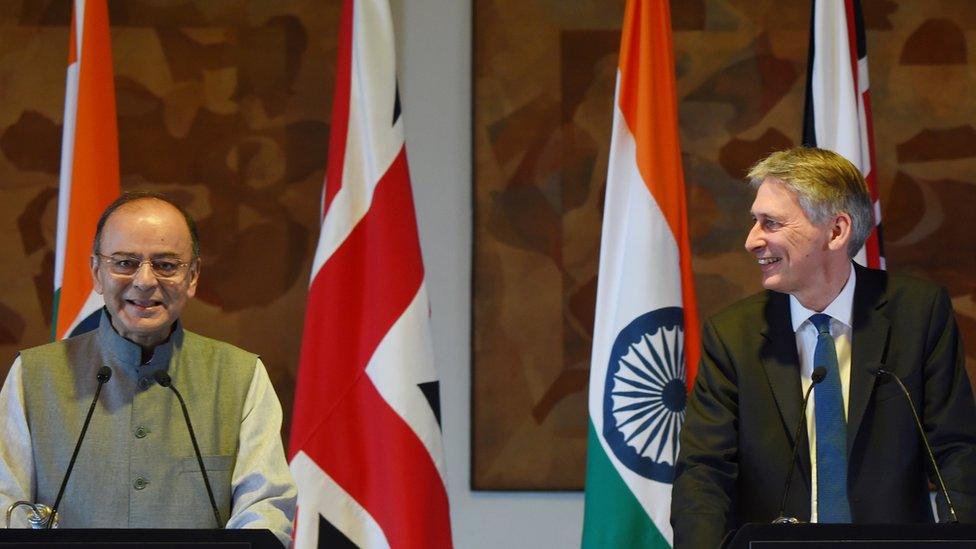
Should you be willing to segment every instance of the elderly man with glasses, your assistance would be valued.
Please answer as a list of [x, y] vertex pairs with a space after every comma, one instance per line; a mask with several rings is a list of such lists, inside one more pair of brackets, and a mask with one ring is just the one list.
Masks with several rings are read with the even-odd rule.
[[[88, 333], [21, 352], [11, 368], [0, 395], [0, 513], [17, 500], [54, 503], [87, 411], [99, 384], [98, 372], [104, 365], [111, 369], [110, 381], [104, 382], [88, 431], [58, 509], [61, 528], [268, 528], [287, 545], [295, 508], [296, 489], [286, 464], [280, 433], [282, 410], [263, 364], [256, 355], [185, 330], [179, 318], [188, 299], [195, 294], [201, 267], [195, 223], [183, 209], [163, 196], [151, 193], [128, 193], [109, 206], [99, 219], [90, 264], [95, 289], [105, 300], [98, 328]], [[168, 380], [183, 393], [218, 512], [214, 512], [177, 397], [155, 380]], [[22, 514], [16, 514], [13, 525], [26, 525]]]

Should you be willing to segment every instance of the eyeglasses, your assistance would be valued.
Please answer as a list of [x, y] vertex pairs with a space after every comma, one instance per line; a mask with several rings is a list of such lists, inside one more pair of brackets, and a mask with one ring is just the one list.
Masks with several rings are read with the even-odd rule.
[[182, 279], [191, 263], [185, 262], [171, 258], [149, 259], [140, 259], [135, 257], [118, 255], [107, 256], [100, 254], [95, 254], [101, 261], [107, 264], [110, 272], [115, 275], [129, 277], [134, 276], [141, 268], [143, 264], [149, 264], [152, 272], [157, 279], [171, 281], [178, 281]]

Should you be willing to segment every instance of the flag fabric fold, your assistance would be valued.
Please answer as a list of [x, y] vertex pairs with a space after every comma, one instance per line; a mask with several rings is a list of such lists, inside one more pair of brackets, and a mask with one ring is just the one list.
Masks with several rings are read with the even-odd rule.
[[120, 193], [117, 125], [107, 0], [75, 0], [72, 14], [66, 87], [59, 187], [52, 326], [53, 340], [61, 339], [87, 331], [97, 326], [99, 310], [103, 304], [102, 297], [94, 292], [88, 261], [98, 219], [101, 213]]
[[452, 545], [440, 425], [439, 393], [429, 329], [429, 306], [411, 188], [396, 79], [393, 25], [387, 0], [345, 0], [340, 22], [338, 58], [327, 171], [322, 198], [321, 234], [312, 267], [290, 437], [289, 460], [299, 491], [294, 547], [353, 547], [444, 548]]
[[867, 183], [872, 200], [875, 226], [855, 260], [868, 267], [884, 269], [885, 265], [881, 234], [881, 215], [877, 181], [865, 30], [860, 0], [812, 0], [811, 24], [806, 97], [803, 133], [803, 144], [830, 150], [842, 155], [859, 168]]
[[589, 428], [583, 548], [647, 547], [671, 546], [670, 499], [680, 428], [684, 418], [688, 388], [693, 380], [699, 354], [699, 327], [692, 277], [684, 181], [678, 133], [677, 102], [668, 0], [629, 0], [626, 8], [619, 59], [601, 245], [589, 395]]

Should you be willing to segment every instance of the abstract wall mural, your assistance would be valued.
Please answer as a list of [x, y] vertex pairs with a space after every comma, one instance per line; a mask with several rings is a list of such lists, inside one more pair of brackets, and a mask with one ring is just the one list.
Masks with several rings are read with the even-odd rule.
[[[624, 1], [474, 0], [474, 85], [475, 197], [473, 318], [472, 485], [477, 489], [581, 489], [585, 464], [587, 380], [616, 59]], [[976, 36], [976, 13], [966, 1], [864, 0], [885, 245], [889, 269], [938, 281], [949, 288], [966, 344], [969, 375], [976, 373], [976, 220], [969, 212], [976, 203], [976, 70], [968, 45]], [[809, 27], [809, 3], [729, 0], [671, 1], [679, 103], [679, 115], [699, 307], [703, 318], [760, 289], [757, 268], [741, 246], [749, 225], [750, 193], [742, 178], [750, 165], [772, 150], [800, 144]]]
[[[169, 193], [198, 218], [203, 262], [199, 290], [184, 314], [186, 327], [262, 354], [286, 413], [290, 412], [311, 259], [318, 231], [318, 205], [328, 140], [339, 2], [169, 1], [109, 1], [118, 113], [121, 180], [124, 190], [143, 189]], [[61, 133], [71, 3], [67, 0], [0, 3], [0, 219], [4, 236], [0, 243], [0, 379], [4, 376], [18, 349], [43, 343], [50, 339], [52, 279]]]
[[[473, 0], [475, 217], [472, 365], [472, 485], [479, 489], [579, 489], [582, 485], [585, 457], [586, 389], [611, 106], [623, 0]], [[309, 268], [317, 235], [318, 201], [327, 147], [339, 2], [240, 0], [110, 0], [123, 188], [170, 192], [200, 220], [204, 264], [198, 295], [185, 312], [187, 327], [262, 354], [287, 414], [291, 407]], [[976, 365], [976, 217], [968, 213], [976, 201], [976, 68], [969, 45], [976, 35], [976, 12], [966, 0], [864, 0], [886, 251], [890, 268], [938, 281], [949, 287], [966, 344], [970, 373]], [[766, 152], [799, 143], [810, 9], [806, 2], [674, 0], [672, 6], [681, 129], [699, 301], [702, 317], [759, 288], [756, 269], [742, 248], [751, 197], [741, 181], [747, 167]], [[0, 220], [0, 379], [18, 350], [49, 340], [55, 222], [70, 1], [0, 2]]]

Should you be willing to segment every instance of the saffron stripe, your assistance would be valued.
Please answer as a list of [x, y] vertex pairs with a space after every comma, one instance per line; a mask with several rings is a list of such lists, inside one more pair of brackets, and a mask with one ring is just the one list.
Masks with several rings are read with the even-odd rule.
[[668, 1], [649, 2], [631, 1], [627, 5], [623, 26], [619, 64], [618, 105], [636, 145], [637, 170], [667, 221], [679, 249], [680, 259], [682, 304], [685, 316], [686, 383], [690, 393], [696, 376], [700, 350], [699, 324], [691, 260], [691, 252], [683, 171], [678, 129], [677, 94]]
[[71, 180], [66, 216], [69, 224], [66, 233], [64, 268], [56, 320], [56, 334], [58, 338], [65, 337], [69, 328], [77, 323], [82, 310], [92, 291], [92, 281], [87, 259], [90, 254], [97, 220], [102, 210], [119, 195], [118, 146], [114, 84], [109, 36], [108, 8], [105, 0], [88, 0], [77, 5], [84, 5], [84, 14], [74, 16], [81, 28], [81, 47], [78, 55], [79, 68], [73, 162], [71, 166], [63, 166], [61, 170], [70, 170]]

